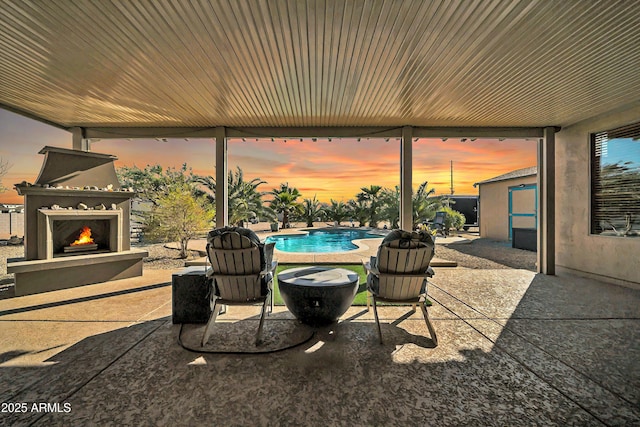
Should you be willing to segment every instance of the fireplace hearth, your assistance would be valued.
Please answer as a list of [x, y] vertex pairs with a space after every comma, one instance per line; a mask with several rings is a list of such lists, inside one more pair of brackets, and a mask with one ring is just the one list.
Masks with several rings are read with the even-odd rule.
[[[146, 251], [135, 250], [130, 248], [130, 208], [131, 198], [135, 193], [130, 189], [120, 188], [113, 163], [117, 158], [111, 155], [50, 147], [45, 147], [39, 152], [46, 156], [36, 183], [15, 184], [17, 192], [24, 196], [25, 228], [25, 260], [8, 262], [7, 271], [15, 274], [15, 295], [23, 295], [142, 275], [142, 259], [148, 255]], [[74, 245], [85, 227], [89, 228], [92, 241]]]

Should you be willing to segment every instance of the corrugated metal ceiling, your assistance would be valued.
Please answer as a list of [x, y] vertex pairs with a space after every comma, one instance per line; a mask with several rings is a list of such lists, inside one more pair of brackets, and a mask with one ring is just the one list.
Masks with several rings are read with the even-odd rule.
[[604, 0], [523, 1], [503, 0], [461, 1], [328, 0], [324, 1], [204, 0], [97, 1], [79, 0], [35, 1], [1, 0], [0, 5], [0, 105], [67, 127], [106, 127], [403, 126], [565, 126], [640, 100], [640, 2]]

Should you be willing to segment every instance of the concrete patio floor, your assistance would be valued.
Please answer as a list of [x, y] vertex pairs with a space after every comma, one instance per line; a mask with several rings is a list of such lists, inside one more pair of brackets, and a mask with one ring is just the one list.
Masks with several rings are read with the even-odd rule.
[[[28, 296], [0, 300], [1, 347], [0, 352], [0, 384], [3, 404], [0, 425], [221, 425], [431, 425], [435, 426], [640, 425], [640, 291], [580, 278], [540, 276], [525, 270], [476, 270], [459, 268], [437, 268], [429, 292], [434, 305], [429, 309], [440, 343], [434, 347], [420, 314], [403, 307], [380, 307], [385, 345], [378, 344], [372, 312], [363, 307], [351, 307], [336, 325], [318, 330], [309, 342], [285, 351], [260, 355], [208, 354], [187, 351], [177, 343], [181, 326], [171, 323], [171, 270], [146, 270], [142, 277]], [[223, 334], [226, 326], [254, 333], [259, 307], [232, 307], [220, 318], [218, 328]], [[265, 329], [298, 323], [284, 307], [278, 307], [265, 323]], [[187, 325], [198, 337], [202, 325]]]

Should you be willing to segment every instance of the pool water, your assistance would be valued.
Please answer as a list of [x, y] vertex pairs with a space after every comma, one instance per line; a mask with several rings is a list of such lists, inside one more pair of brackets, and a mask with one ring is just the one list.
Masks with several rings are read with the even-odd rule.
[[265, 243], [276, 243], [276, 248], [281, 251], [286, 252], [337, 252], [353, 250], [359, 248], [351, 241], [355, 239], [378, 238], [383, 237], [369, 232], [366, 230], [337, 229], [335, 230], [309, 230], [307, 234], [298, 234], [270, 236], [266, 238]]

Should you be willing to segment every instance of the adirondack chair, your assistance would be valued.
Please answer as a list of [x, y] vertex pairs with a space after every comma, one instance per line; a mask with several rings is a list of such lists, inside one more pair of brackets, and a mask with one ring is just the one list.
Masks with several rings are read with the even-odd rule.
[[368, 274], [367, 285], [369, 296], [367, 300], [367, 311], [372, 299], [374, 312], [380, 344], [383, 343], [382, 334], [377, 309], [377, 302], [389, 302], [402, 305], [412, 305], [415, 312], [416, 305], [420, 305], [426, 324], [433, 342], [437, 346], [437, 337], [428, 315], [426, 303], [427, 289], [427, 279], [433, 276], [434, 272], [429, 264], [434, 254], [434, 246], [432, 238], [428, 238], [426, 233], [417, 238], [419, 233], [411, 233], [402, 231], [399, 233], [405, 233], [403, 238], [383, 242], [379, 248], [377, 257], [373, 257], [368, 263], [363, 260], [364, 267]]
[[257, 236], [253, 239], [239, 233], [244, 229], [229, 228], [211, 231], [206, 250], [212, 267], [208, 275], [212, 278], [211, 299], [212, 313], [204, 331], [201, 346], [205, 345], [209, 338], [221, 305], [251, 305], [262, 302], [262, 310], [255, 343], [257, 347], [261, 342], [261, 336], [265, 314], [268, 304], [273, 311], [272, 285], [274, 272], [278, 261], [271, 261], [269, 256], [265, 257], [265, 253], [273, 253], [273, 244], [264, 245], [262, 252]]

